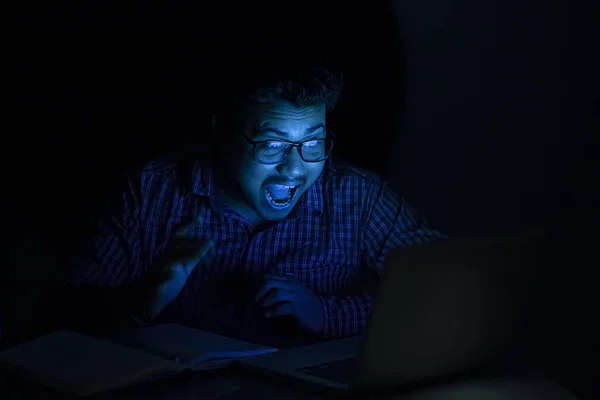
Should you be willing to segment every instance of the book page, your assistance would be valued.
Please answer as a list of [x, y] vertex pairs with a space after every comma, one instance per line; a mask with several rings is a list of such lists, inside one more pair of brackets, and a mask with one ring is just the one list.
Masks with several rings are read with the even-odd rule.
[[40, 383], [61, 390], [80, 395], [96, 393], [139, 383], [179, 372], [185, 368], [175, 363], [153, 355], [147, 354], [106, 341], [71, 332], [56, 332], [0, 352], [0, 365]]
[[278, 350], [227, 337], [176, 324], [166, 324], [156, 326], [137, 329], [131, 332], [125, 337], [121, 338], [119, 342], [140, 350], [145, 351], [187, 364], [194, 365], [208, 360], [240, 358], [263, 354]]

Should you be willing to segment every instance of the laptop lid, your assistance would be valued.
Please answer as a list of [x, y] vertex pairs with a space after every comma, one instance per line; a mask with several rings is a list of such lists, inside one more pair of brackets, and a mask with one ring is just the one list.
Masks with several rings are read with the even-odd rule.
[[533, 233], [499, 237], [466, 238], [398, 248], [391, 251], [386, 259], [379, 290], [373, 306], [368, 327], [351, 388], [358, 390], [423, 382], [434, 378], [459, 373], [494, 363], [510, 351], [519, 334], [519, 325], [535, 280], [537, 266], [542, 265], [539, 258], [545, 254], [542, 233]]

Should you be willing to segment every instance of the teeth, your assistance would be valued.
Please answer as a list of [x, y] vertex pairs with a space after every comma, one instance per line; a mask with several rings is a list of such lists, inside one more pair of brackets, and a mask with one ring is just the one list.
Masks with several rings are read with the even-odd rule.
[[273, 184], [272, 187], [275, 190], [287, 190], [289, 195], [283, 200], [278, 200], [274, 199], [268, 187], [265, 192], [267, 199], [272, 206], [276, 208], [284, 208], [288, 206], [291, 201], [293, 197], [293, 189], [297, 188], [295, 186], [283, 185]]

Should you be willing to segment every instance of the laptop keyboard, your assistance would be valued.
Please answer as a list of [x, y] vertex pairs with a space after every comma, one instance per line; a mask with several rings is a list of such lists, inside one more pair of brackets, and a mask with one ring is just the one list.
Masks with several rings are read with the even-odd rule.
[[355, 360], [355, 356], [354, 358], [343, 359], [312, 366], [301, 368], [297, 370], [308, 375], [344, 384], [350, 384], [350, 376], [353, 370]]

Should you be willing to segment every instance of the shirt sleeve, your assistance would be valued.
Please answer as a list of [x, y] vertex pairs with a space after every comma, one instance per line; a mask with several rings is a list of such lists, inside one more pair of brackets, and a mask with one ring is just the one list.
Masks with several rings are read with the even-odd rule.
[[143, 270], [139, 192], [139, 187], [132, 179], [128, 179], [125, 189], [116, 205], [108, 214], [106, 218], [101, 218], [98, 222], [93, 236], [80, 254], [72, 262], [72, 266], [67, 280], [70, 286], [85, 286], [111, 287], [127, 284], [137, 280], [141, 277]]
[[[424, 243], [448, 237], [435, 230], [428, 227], [425, 220], [419, 217], [414, 209], [392, 191], [386, 183], [382, 183], [369, 195], [365, 196], [367, 200], [365, 205], [366, 225], [363, 236], [363, 269], [372, 276], [379, 277], [385, 259], [391, 249], [401, 246]], [[368, 315], [371, 309], [374, 295], [372, 288], [370, 287], [361, 294], [356, 296], [340, 296], [322, 297], [324, 312], [324, 336], [330, 338], [352, 336], [364, 332]]]

